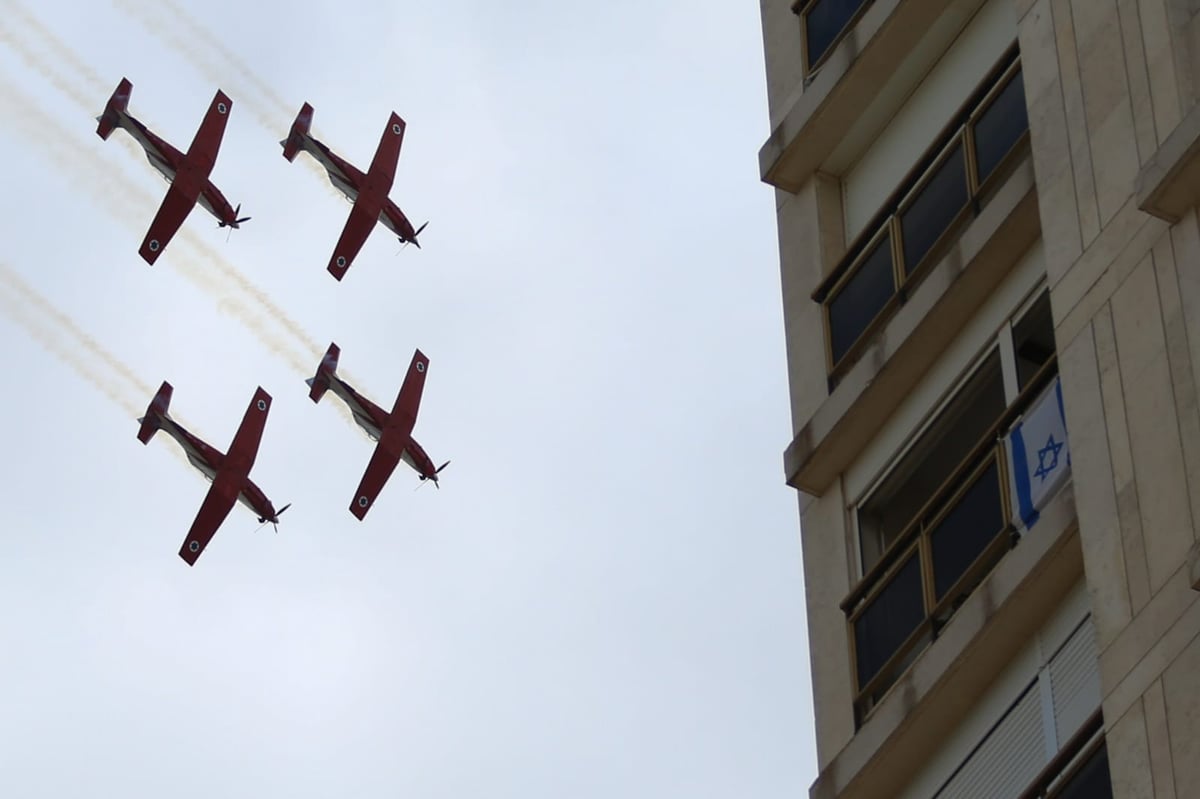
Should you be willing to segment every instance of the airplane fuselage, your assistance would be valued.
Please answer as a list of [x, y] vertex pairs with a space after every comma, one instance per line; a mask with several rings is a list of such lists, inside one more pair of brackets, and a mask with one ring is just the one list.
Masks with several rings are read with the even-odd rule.
[[237, 464], [226, 464], [226, 455], [195, 436], [168, 416], [163, 416], [160, 421], [160, 430], [167, 433], [178, 442], [183, 449], [190, 463], [210, 482], [214, 481], [223, 467], [239, 472], [234, 476], [240, 479], [242, 487], [237, 500], [250, 509], [260, 518], [277, 521], [277, 514], [271, 502], [262, 491]]
[[[313, 156], [326, 170], [332, 185], [344, 195], [350, 203], [354, 203], [358, 200], [360, 192], [367, 190], [366, 174], [334, 153], [323, 143], [310, 136], [305, 136], [303, 149]], [[405, 242], [415, 241], [416, 230], [406, 216], [394, 202], [386, 196], [370, 199], [381, 204], [377, 220]]]
[[435, 468], [431, 459], [410, 433], [415, 420], [396, 420], [397, 424], [393, 424], [387, 412], [364, 397], [343, 381], [335, 376], [329, 381], [331, 390], [344, 401], [351, 411], [355, 421], [373, 441], [379, 441], [386, 436], [390, 428], [400, 435], [395, 443], [402, 447], [400, 458], [420, 475], [428, 477], [434, 474]]
[[[186, 165], [185, 154], [152, 132], [141, 122], [126, 112], [117, 112], [117, 126], [127, 131], [143, 149], [149, 162], [164, 178], [168, 183], [173, 183], [178, 179], [196, 179], [189, 175], [180, 175], [178, 171]], [[206, 170], [196, 201], [221, 223], [228, 225], [236, 222], [235, 209], [207, 176]]]

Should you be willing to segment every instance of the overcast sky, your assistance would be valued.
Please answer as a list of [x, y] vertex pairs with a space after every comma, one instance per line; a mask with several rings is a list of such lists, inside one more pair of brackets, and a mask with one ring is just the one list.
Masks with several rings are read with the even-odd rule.
[[[754, 4], [649, 0], [428, 3], [120, 0], [110, 4], [0, 2], [0, 133], [6, 173], [0, 200], [0, 334], [5, 342], [0, 590], [0, 794], [13, 797], [801, 797], [815, 775], [797, 512], [780, 460], [790, 436], [772, 191], [757, 180], [756, 151], [768, 134], [759, 16]], [[153, 268], [136, 251], [167, 187], [123, 130], [101, 142], [94, 119], [123, 75], [135, 85], [129, 111], [184, 150], [218, 87], [235, 103], [212, 179], [252, 220], [230, 237], [199, 207]], [[139, 444], [136, 420], [164, 378], [176, 387], [171, 412], [211, 445], [226, 450], [257, 384], [275, 398], [252, 476], [278, 507], [293, 502], [276, 535], [237, 506], [193, 569], [176, 555], [208, 487], [167, 435]], [[416, 436], [436, 463], [452, 458], [437, 492], [401, 465], [363, 523], [346, 509], [373, 449], [331, 395], [314, 407], [304, 385], [331, 340], [341, 345], [341, 375], [389, 408], [416, 346], [431, 360]], [[314, 134], [365, 170], [391, 110], [409, 123], [391, 196], [424, 231], [421, 250], [404, 248], [380, 225], [340, 285], [324, 270], [350, 208], [306, 154], [287, 164], [278, 145], [303, 101], [315, 106]]]

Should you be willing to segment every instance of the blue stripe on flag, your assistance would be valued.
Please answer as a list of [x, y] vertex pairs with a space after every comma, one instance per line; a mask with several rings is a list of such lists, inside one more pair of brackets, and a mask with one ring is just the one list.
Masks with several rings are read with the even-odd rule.
[[1010, 434], [1013, 456], [1014, 479], [1021, 518], [1026, 528], [1031, 528], [1038, 518], [1039, 514], [1033, 507], [1028, 461], [1022, 430], [1024, 426], [1022, 422], [1016, 426]]

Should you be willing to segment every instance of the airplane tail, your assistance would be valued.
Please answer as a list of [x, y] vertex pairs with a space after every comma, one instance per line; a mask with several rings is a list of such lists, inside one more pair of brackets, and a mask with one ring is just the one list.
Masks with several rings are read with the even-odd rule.
[[318, 403], [330, 386], [330, 380], [335, 377], [340, 351], [336, 343], [331, 343], [319, 366], [316, 374], [313, 378], [309, 378], [306, 382], [311, 388], [309, 396], [314, 403]]
[[141, 426], [137, 438], [144, 444], [148, 444], [155, 433], [161, 426], [162, 420], [167, 417], [167, 413], [173, 390], [172, 386], [164, 380], [159, 390], [148, 406], [146, 415], [138, 420]]
[[132, 84], [128, 79], [122, 78], [107, 104], [101, 116], [97, 117], [98, 126], [97, 133], [103, 140], [107, 139], [115, 128], [119, 125], [120, 115], [126, 112], [127, 107], [132, 91]]
[[304, 146], [305, 141], [308, 137], [313, 115], [313, 108], [308, 102], [304, 103], [289, 132], [288, 138], [281, 142], [283, 149], [283, 155], [289, 162], [293, 161], [296, 155]]

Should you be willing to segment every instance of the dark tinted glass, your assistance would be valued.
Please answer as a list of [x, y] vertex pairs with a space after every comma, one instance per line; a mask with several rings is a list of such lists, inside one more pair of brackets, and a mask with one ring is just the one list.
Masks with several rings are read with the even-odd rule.
[[1029, 310], [1013, 327], [1013, 339], [1018, 377], [1019, 389], [1024, 389], [1036, 373], [1055, 353], [1054, 327], [1048, 291], [1044, 292]]
[[891, 253], [890, 236], [885, 235], [829, 303], [828, 309], [833, 361], [835, 365], [879, 313], [895, 291]]
[[974, 142], [979, 182], [983, 182], [996, 168], [1015, 143], [1028, 129], [1028, 119], [1021, 71], [1018, 70], [978, 119], [974, 126]]
[[1102, 744], [1099, 749], [1089, 758], [1087, 762], [1070, 780], [1063, 788], [1052, 794], [1053, 799], [1112, 799], [1113, 795], [1106, 746]]
[[810, 66], [820, 60], [852, 18], [868, 0], [818, 0], [805, 15], [808, 62]]
[[1006, 406], [999, 352], [994, 350], [941, 412], [930, 427], [913, 446], [867, 503], [859, 507], [859, 524], [864, 571], [870, 569], [888, 547], [949, 478], [1003, 412]]
[[967, 202], [967, 185], [962, 145], [960, 140], [935, 169], [933, 175], [901, 214], [900, 218], [906, 274], [911, 274]]
[[890, 582], [874, 599], [854, 624], [858, 683], [860, 689], [870, 681], [924, 619], [925, 615], [922, 592], [919, 558], [914, 555], [893, 575]]
[[936, 597], [939, 601], [1002, 529], [1004, 522], [997, 464], [994, 458], [991, 463], [959, 499], [953, 509], [932, 529], [930, 536]]

